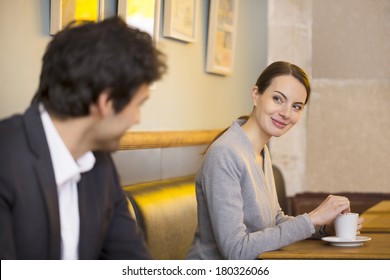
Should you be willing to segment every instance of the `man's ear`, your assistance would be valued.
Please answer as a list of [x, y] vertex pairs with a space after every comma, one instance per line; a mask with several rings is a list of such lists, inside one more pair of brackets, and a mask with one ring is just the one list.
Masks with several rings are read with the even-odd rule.
[[114, 111], [112, 99], [110, 99], [110, 92], [107, 88], [99, 95], [97, 101], [91, 105], [90, 109], [90, 113], [93, 115], [94, 114], [101, 117], [104, 117], [111, 114]]

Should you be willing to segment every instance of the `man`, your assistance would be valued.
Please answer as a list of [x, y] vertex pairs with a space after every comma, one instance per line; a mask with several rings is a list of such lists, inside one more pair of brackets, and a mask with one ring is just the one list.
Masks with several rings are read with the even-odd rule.
[[130, 126], [139, 122], [140, 106], [148, 97], [150, 84], [161, 78], [166, 69], [163, 55], [154, 47], [150, 35], [129, 27], [119, 18], [112, 18], [96, 23], [71, 24], [53, 38], [44, 55], [39, 87], [31, 105], [24, 114], [11, 117], [0, 122], [0, 259], [149, 259], [150, 255], [141, 234], [128, 212], [126, 197], [122, 191], [116, 171], [109, 152], [118, 148], [121, 137]]

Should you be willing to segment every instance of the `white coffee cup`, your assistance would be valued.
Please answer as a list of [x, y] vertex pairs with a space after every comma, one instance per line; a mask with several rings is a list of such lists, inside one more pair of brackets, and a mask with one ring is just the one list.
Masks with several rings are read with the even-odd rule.
[[356, 238], [357, 226], [359, 214], [357, 213], [348, 213], [344, 214], [341, 214], [337, 216], [334, 222], [334, 224], [336, 235], [339, 238], [352, 240]]

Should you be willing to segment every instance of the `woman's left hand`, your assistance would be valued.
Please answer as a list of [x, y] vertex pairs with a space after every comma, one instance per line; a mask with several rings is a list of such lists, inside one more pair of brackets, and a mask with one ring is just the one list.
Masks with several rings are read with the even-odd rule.
[[[324, 231], [327, 236], [334, 236], [335, 234], [335, 230], [333, 222], [332, 223], [325, 225]], [[360, 230], [363, 228], [364, 218], [360, 216], [359, 217], [357, 224], [357, 235], [361, 234], [360, 233]]]
[[360, 230], [363, 228], [364, 218], [360, 216], [359, 217], [357, 227], [357, 234], [360, 234]]

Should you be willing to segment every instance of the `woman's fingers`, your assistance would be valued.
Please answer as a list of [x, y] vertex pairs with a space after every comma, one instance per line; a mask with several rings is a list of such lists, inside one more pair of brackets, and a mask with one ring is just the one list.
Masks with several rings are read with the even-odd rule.
[[358, 234], [360, 234], [360, 231], [363, 227], [364, 219], [363, 217], [359, 217], [357, 227]]
[[331, 223], [335, 218], [338, 214], [350, 212], [350, 203], [347, 197], [339, 196], [329, 195], [316, 209], [309, 213], [309, 217], [310, 216], [314, 225], [322, 225]]

